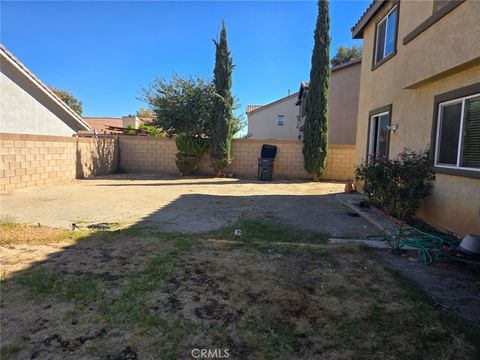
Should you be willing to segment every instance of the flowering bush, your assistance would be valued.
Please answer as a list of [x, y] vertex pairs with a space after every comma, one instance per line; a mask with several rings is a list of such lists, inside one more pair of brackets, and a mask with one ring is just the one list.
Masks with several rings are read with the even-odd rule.
[[407, 148], [394, 159], [387, 159], [376, 157], [370, 158], [367, 163], [357, 166], [356, 171], [356, 180], [364, 181], [364, 190], [370, 201], [376, 206], [380, 207], [388, 214], [404, 220], [408, 220], [412, 217], [419, 206], [422, 199], [429, 195], [433, 187], [433, 183], [435, 176], [431, 169], [429, 158], [429, 151], [416, 152]]

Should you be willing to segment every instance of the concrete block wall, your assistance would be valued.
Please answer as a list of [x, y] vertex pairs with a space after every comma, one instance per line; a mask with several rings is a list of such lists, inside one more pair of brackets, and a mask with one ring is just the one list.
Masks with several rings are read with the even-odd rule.
[[177, 151], [176, 145], [174, 141], [166, 138], [150, 137], [124, 136], [119, 136], [120, 152], [120, 169], [129, 173], [142, 172], [154, 173], [177, 174], [179, 173], [175, 163], [175, 155]]
[[54, 136], [11, 134], [1, 133], [0, 138], [0, 191], [2, 192], [29, 187], [59, 183], [73, 180], [77, 178], [88, 178], [96, 175], [109, 174], [117, 171], [118, 159], [118, 141], [113, 137], [99, 138], [81, 138]]
[[[253, 178], [257, 176], [258, 159], [262, 145], [266, 143], [276, 145], [278, 149], [274, 169], [274, 178], [279, 179], [305, 179], [310, 177], [303, 166], [302, 142], [296, 140], [234, 139], [232, 145], [233, 162], [227, 171], [237, 177]], [[175, 155], [177, 151], [174, 140], [162, 138], [121, 136], [119, 141], [120, 147], [120, 169], [130, 173], [139, 173], [143, 172], [173, 174], [180, 174], [175, 164]], [[326, 180], [345, 180], [353, 178], [355, 154], [355, 145], [330, 145], [325, 172], [322, 178]], [[198, 174], [203, 175], [213, 175], [208, 155], [201, 160]]]

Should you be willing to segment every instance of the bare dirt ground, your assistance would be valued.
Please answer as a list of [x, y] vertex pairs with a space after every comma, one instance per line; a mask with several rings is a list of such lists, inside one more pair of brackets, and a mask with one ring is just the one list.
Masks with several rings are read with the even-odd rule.
[[[231, 359], [406, 359], [473, 359], [478, 357], [478, 342], [469, 326], [448, 311], [442, 311], [431, 304], [410, 285], [384, 267], [374, 254], [365, 249], [327, 244], [328, 237], [358, 237], [378, 233], [373, 227], [338, 203], [333, 194], [341, 192], [344, 185], [333, 183], [281, 182], [269, 183], [228, 179], [179, 179], [119, 175], [56, 186], [24, 190], [1, 196], [1, 210], [0, 233], [2, 292], [0, 307], [2, 332], [0, 354], [1, 359], [190, 359], [194, 349], [228, 350]], [[118, 223], [105, 231], [88, 229], [87, 224]], [[81, 229], [69, 230], [71, 223], [77, 223]], [[234, 236], [234, 229], [242, 230], [241, 236]]]
[[180, 232], [202, 232], [220, 228], [242, 218], [259, 219], [278, 218], [289, 224], [313, 231], [328, 233], [334, 237], [356, 237], [377, 233], [376, 229], [363, 219], [357, 217], [336, 201], [334, 197], [335, 193], [343, 192], [343, 184], [326, 182], [318, 183], [299, 181], [263, 182], [249, 180], [202, 178], [183, 178], [130, 175], [115, 175], [91, 180], [81, 180], [61, 185], [26, 189], [7, 194], [0, 195], [0, 216], [21, 223], [39, 224], [54, 227], [69, 227], [73, 222], [81, 225], [104, 222], [116, 222], [127, 224], [141, 222], [143, 226], [151, 226], [163, 231]]
[[[384, 269], [368, 251], [357, 248], [327, 245], [324, 238], [295, 229], [283, 229], [285, 236], [267, 223], [242, 223], [245, 234], [234, 243], [203, 241], [210, 238], [222, 240], [231, 229], [207, 235], [167, 234], [137, 227], [117, 231], [93, 232], [21, 271], [13, 272], [2, 284], [1, 317], [1, 359], [192, 359], [192, 349], [227, 349], [231, 359], [404, 359], [408, 358], [437, 359], [474, 359], [478, 353], [468, 341], [457, 320], [441, 312], [426, 302], [408, 285]], [[270, 234], [275, 232], [280, 240], [315, 242], [316, 248], [282, 245], [275, 245]]]

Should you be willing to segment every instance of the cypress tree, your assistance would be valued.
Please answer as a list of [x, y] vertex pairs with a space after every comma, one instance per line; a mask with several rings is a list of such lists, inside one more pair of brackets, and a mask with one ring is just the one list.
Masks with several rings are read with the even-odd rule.
[[211, 165], [215, 170], [218, 176], [223, 176], [225, 168], [231, 163], [231, 142], [233, 135], [233, 97], [231, 93], [233, 64], [231, 55], [228, 49], [225, 23], [222, 20], [222, 27], [219, 41], [213, 40], [216, 48], [216, 58], [214, 72], [214, 83], [216, 96], [213, 107], [212, 116], [212, 124], [210, 140]]
[[318, 0], [318, 14], [314, 38], [314, 46], [311, 63], [310, 80], [308, 92], [306, 99], [306, 116], [304, 126], [304, 142], [303, 146], [304, 164], [305, 169], [312, 175], [314, 180], [318, 180], [323, 173], [328, 147], [328, 126], [327, 122], [328, 110], [328, 93], [330, 72], [329, 63], [330, 62], [329, 55], [330, 40], [329, 31], [329, 5], [328, 0]]

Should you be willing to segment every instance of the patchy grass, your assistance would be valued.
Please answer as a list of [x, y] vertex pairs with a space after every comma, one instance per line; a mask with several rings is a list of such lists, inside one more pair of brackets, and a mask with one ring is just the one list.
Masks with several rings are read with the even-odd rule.
[[10, 221], [7, 219], [0, 220], [0, 246], [4, 246], [26, 244], [34, 245], [59, 243], [64, 242], [74, 242], [91, 234], [91, 231], [87, 230], [78, 230], [72, 231], [64, 229], [50, 228], [50, 227], [20, 224]]
[[85, 276], [74, 276], [64, 275], [51, 271], [44, 271], [33, 269], [22, 274], [18, 277], [18, 283], [26, 288], [32, 296], [43, 297], [55, 297], [62, 301], [72, 301], [84, 304], [88, 304], [94, 301], [101, 295], [101, 291], [99, 287], [99, 283], [93, 279]]
[[[193, 348], [228, 349], [233, 359], [349, 358], [354, 359], [380, 358], [385, 359], [474, 359], [478, 354], [457, 319], [436, 309], [404, 281], [386, 270], [364, 249], [354, 247], [323, 245], [324, 236], [255, 221], [243, 221], [225, 229], [205, 235], [167, 234], [136, 226], [120, 231], [106, 231], [94, 233], [52, 255], [49, 259], [15, 275], [5, 282], [2, 294], [2, 358], [94, 358], [100, 356], [107, 358], [189, 358]], [[233, 230], [240, 227], [243, 232], [242, 241], [223, 243], [200, 241], [205, 238], [234, 239]], [[303, 242], [319, 244], [314, 247], [290, 246], [288, 242]]]
[[[262, 221], [249, 219], [245, 219], [239, 221], [232, 225], [208, 234], [210, 237], [227, 240], [235, 240], [249, 243], [262, 242], [267, 244], [277, 242], [306, 243], [319, 244], [326, 243], [329, 237], [329, 234], [311, 232], [283, 224], [278, 220]], [[241, 236], [235, 236], [235, 229], [241, 230]]]

